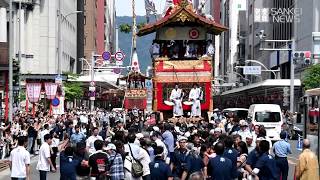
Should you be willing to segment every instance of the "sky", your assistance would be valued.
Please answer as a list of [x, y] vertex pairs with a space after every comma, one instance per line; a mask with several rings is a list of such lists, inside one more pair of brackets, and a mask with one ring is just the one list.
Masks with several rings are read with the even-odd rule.
[[[115, 0], [116, 2], [116, 10], [117, 16], [132, 16], [132, 0]], [[145, 9], [144, 0], [135, 0], [136, 6], [136, 14], [140, 16], [144, 16], [146, 13], [145, 14]], [[165, 0], [153, 0], [155, 3], [156, 8], [159, 15], [159, 12], [162, 12], [162, 10], [165, 4]]]

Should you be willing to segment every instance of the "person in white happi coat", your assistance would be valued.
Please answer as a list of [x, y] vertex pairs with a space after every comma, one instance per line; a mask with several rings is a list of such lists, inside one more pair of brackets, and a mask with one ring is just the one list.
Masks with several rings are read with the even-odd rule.
[[189, 97], [189, 101], [192, 101], [193, 103], [191, 109], [191, 117], [198, 117], [196, 116], [200, 117], [201, 115], [201, 104], [200, 102], [202, 99], [203, 94], [201, 90], [198, 86], [197, 84], [194, 84], [192, 89], [190, 90]]
[[182, 116], [183, 114], [182, 102], [183, 94], [182, 89], [179, 88], [178, 84], [175, 84], [175, 88], [171, 91], [170, 100], [174, 102], [173, 111], [173, 115], [174, 117], [178, 116]]

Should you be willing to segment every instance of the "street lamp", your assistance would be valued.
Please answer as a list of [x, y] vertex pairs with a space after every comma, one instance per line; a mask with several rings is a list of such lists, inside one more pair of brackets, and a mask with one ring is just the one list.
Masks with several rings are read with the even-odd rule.
[[58, 76], [60, 77], [62, 73], [62, 33], [61, 26], [63, 22], [67, 19], [67, 17], [74, 14], [83, 13], [83, 11], [76, 11], [69, 13], [65, 15], [64, 16], [61, 12], [61, 0], [59, 0], [59, 16], [58, 23], [59, 21], [58, 26], [58, 34], [59, 38], [58, 36], [59, 42], [58, 47], [59, 52], [58, 63]]
[[243, 78], [241, 79], [248, 81], [251, 85], [251, 80], [246, 78], [241, 74], [237, 72], [234, 71], [233, 73], [237, 74], [237, 75], [241, 77], [239, 78]]

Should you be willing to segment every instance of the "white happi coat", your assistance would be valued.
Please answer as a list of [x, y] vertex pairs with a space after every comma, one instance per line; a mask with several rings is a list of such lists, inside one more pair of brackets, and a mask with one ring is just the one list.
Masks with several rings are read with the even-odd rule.
[[201, 105], [200, 101], [202, 97], [200, 88], [192, 88], [189, 94], [189, 100], [190, 98], [193, 102], [191, 109], [191, 117], [198, 116], [200, 117], [201, 115]]
[[180, 89], [174, 89], [171, 91], [170, 100], [174, 102], [175, 104], [173, 108], [173, 116], [181, 116], [183, 115], [182, 100], [182, 95], [183, 97], [182, 90]]

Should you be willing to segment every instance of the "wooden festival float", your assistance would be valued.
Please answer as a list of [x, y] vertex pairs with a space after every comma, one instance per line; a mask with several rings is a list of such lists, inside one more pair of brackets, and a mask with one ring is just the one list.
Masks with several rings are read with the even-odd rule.
[[119, 80], [126, 81], [126, 85], [127, 85], [125, 92], [124, 101], [124, 108], [129, 111], [134, 109], [138, 109], [143, 111], [146, 109], [147, 101], [147, 90], [145, 87], [145, 80], [150, 79], [141, 73], [137, 71], [131, 71], [126, 76], [119, 78]]
[[[153, 54], [153, 111], [157, 111], [163, 113], [164, 119], [172, 118], [172, 107], [163, 102], [169, 100], [170, 94], [176, 82], [184, 92], [183, 101], [188, 101], [189, 92], [194, 84], [198, 84], [201, 88], [204, 96], [201, 105], [202, 117], [207, 117], [207, 112], [212, 110], [213, 106], [212, 93], [212, 87], [214, 60], [214, 55], [206, 55], [208, 40], [213, 41], [214, 35], [218, 35], [227, 30], [227, 28], [214, 21], [212, 17], [208, 19], [206, 16], [196, 12], [188, 1], [183, 0], [178, 4], [168, 10], [165, 16], [155, 22], [148, 24], [141, 28], [137, 34], [139, 36], [144, 36], [155, 32], [156, 34], [153, 44], [158, 44], [159, 50], [159, 54]], [[188, 118], [188, 112], [190, 112], [191, 106], [183, 105], [184, 116]]]

